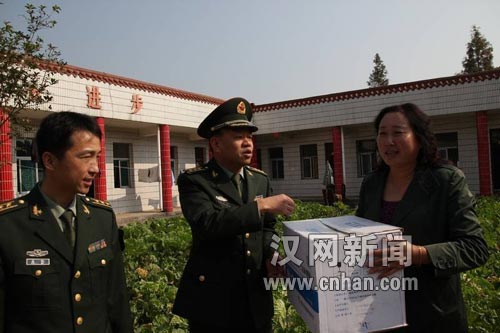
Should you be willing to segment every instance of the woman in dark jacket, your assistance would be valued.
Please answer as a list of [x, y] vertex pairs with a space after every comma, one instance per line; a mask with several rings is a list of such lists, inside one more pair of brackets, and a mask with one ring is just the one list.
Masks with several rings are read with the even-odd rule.
[[411, 256], [412, 265], [406, 268], [396, 263], [384, 267], [381, 263], [382, 250], [376, 251], [375, 267], [369, 270], [379, 277], [385, 277], [405, 268], [405, 277], [416, 277], [418, 281], [418, 290], [405, 292], [408, 327], [399, 330], [403, 332], [467, 332], [466, 314], [461, 290], [459, 273], [483, 265], [488, 259], [488, 250], [474, 208], [474, 198], [467, 185], [464, 174], [458, 168], [440, 161], [435, 136], [431, 131], [429, 117], [412, 103], [384, 108], [375, 119], [375, 128], [377, 132], [377, 146], [380, 159], [378, 168], [364, 179], [361, 187], [359, 204], [356, 215], [373, 220], [402, 227], [405, 235], [412, 237], [406, 252]]

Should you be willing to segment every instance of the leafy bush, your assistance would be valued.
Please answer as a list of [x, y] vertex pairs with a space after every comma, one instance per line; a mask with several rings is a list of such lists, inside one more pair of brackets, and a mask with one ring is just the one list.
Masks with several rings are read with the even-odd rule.
[[[136, 333], [187, 332], [187, 322], [182, 318], [173, 315], [171, 311], [177, 289], [177, 285], [189, 254], [191, 235], [189, 226], [183, 217], [165, 219], [157, 219], [142, 223], [131, 224], [124, 228], [126, 245], [125, 257], [126, 275], [132, 298], [131, 304]], [[462, 284], [468, 315], [470, 333], [500, 332], [500, 212], [500, 199], [492, 197], [485, 197], [478, 200], [478, 214], [490, 251], [490, 259], [486, 265], [462, 275]], [[273, 319], [274, 333], [298, 333], [309, 332], [302, 320], [288, 301], [285, 290], [274, 290], [275, 314]], [[316, 203], [297, 202], [296, 212], [288, 218], [278, 217], [280, 222], [353, 214], [353, 209], [341, 203], [337, 203], [333, 206], [326, 206]], [[282, 223], [278, 223], [277, 232], [282, 235]]]
[[183, 319], [172, 314], [172, 308], [177, 290], [177, 285], [188, 257], [191, 240], [190, 230], [184, 218], [178, 217], [166, 219], [154, 219], [144, 223], [131, 224], [124, 228], [126, 248], [125, 253], [125, 269], [131, 296], [131, 308], [134, 319], [135, 333], [187, 332], [187, 322]]
[[490, 253], [490, 257], [488, 261], [485, 265], [462, 274], [462, 288], [467, 309], [467, 313], [469, 325], [469, 331], [472, 333], [483, 333], [500, 332], [500, 222], [500, 201], [498, 197], [482, 197], [478, 199], [477, 207], [477, 211], [480, 223], [483, 229]]

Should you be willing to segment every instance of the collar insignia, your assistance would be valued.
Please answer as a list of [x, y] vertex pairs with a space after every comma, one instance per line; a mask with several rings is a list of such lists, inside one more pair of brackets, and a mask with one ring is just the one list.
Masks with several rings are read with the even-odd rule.
[[37, 207], [37, 205], [35, 205], [32, 207], [32, 211], [33, 215], [38, 216], [40, 216], [43, 212], [42, 210]]

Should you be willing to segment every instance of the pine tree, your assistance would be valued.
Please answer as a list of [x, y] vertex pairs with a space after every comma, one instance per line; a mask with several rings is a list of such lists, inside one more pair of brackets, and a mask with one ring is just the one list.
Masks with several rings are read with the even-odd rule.
[[470, 73], [474, 73], [482, 71], [490, 70], [494, 69], [493, 62], [493, 48], [489, 41], [482, 35], [477, 26], [473, 25], [471, 31], [471, 39], [467, 46], [466, 55], [462, 61], [463, 69], [462, 73], [466, 74]]
[[376, 53], [374, 59], [373, 58], [374, 67], [372, 72], [369, 77], [369, 81], [367, 81], [368, 86], [372, 88], [374, 87], [385, 86], [389, 84], [389, 80], [387, 77], [388, 72], [387, 71], [386, 67], [380, 57], [378, 53]]

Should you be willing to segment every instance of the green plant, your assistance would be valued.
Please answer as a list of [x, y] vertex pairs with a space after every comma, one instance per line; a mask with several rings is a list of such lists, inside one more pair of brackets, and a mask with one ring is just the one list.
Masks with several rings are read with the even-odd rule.
[[500, 332], [500, 222], [500, 201], [498, 197], [482, 197], [478, 199], [476, 210], [488, 245], [490, 257], [485, 265], [462, 274], [462, 288], [465, 302], [467, 307], [467, 311], [469, 330], [472, 333]]
[[187, 332], [187, 324], [185, 320], [172, 314], [172, 308], [177, 290], [177, 285], [180, 278], [190, 250], [191, 234], [185, 219], [180, 217], [167, 219], [156, 219], [143, 223], [132, 224], [124, 228], [126, 248], [125, 255], [125, 268], [131, 296], [131, 308], [134, 319], [135, 333], [178, 332]]
[[[124, 228], [126, 245], [125, 260], [127, 280], [132, 297], [131, 306], [134, 318], [135, 333], [187, 332], [187, 321], [172, 314], [171, 310], [177, 289], [177, 285], [188, 257], [191, 240], [190, 228], [183, 217], [151, 220], [145, 223], [134, 223]], [[500, 332], [500, 199], [496, 197], [485, 197], [478, 200], [477, 211], [490, 251], [490, 258], [486, 265], [462, 274], [462, 286], [468, 315], [469, 329], [472, 333]], [[308, 331], [304, 323], [288, 300], [285, 289], [274, 290], [275, 314], [273, 320], [273, 331], [277, 333], [304, 333]], [[333, 206], [326, 206], [316, 203], [307, 203], [298, 201], [294, 214], [288, 218], [278, 217], [279, 222], [345, 215], [354, 213], [353, 209], [341, 203], [337, 203]], [[282, 236], [282, 223], [277, 223], [277, 232]]]

